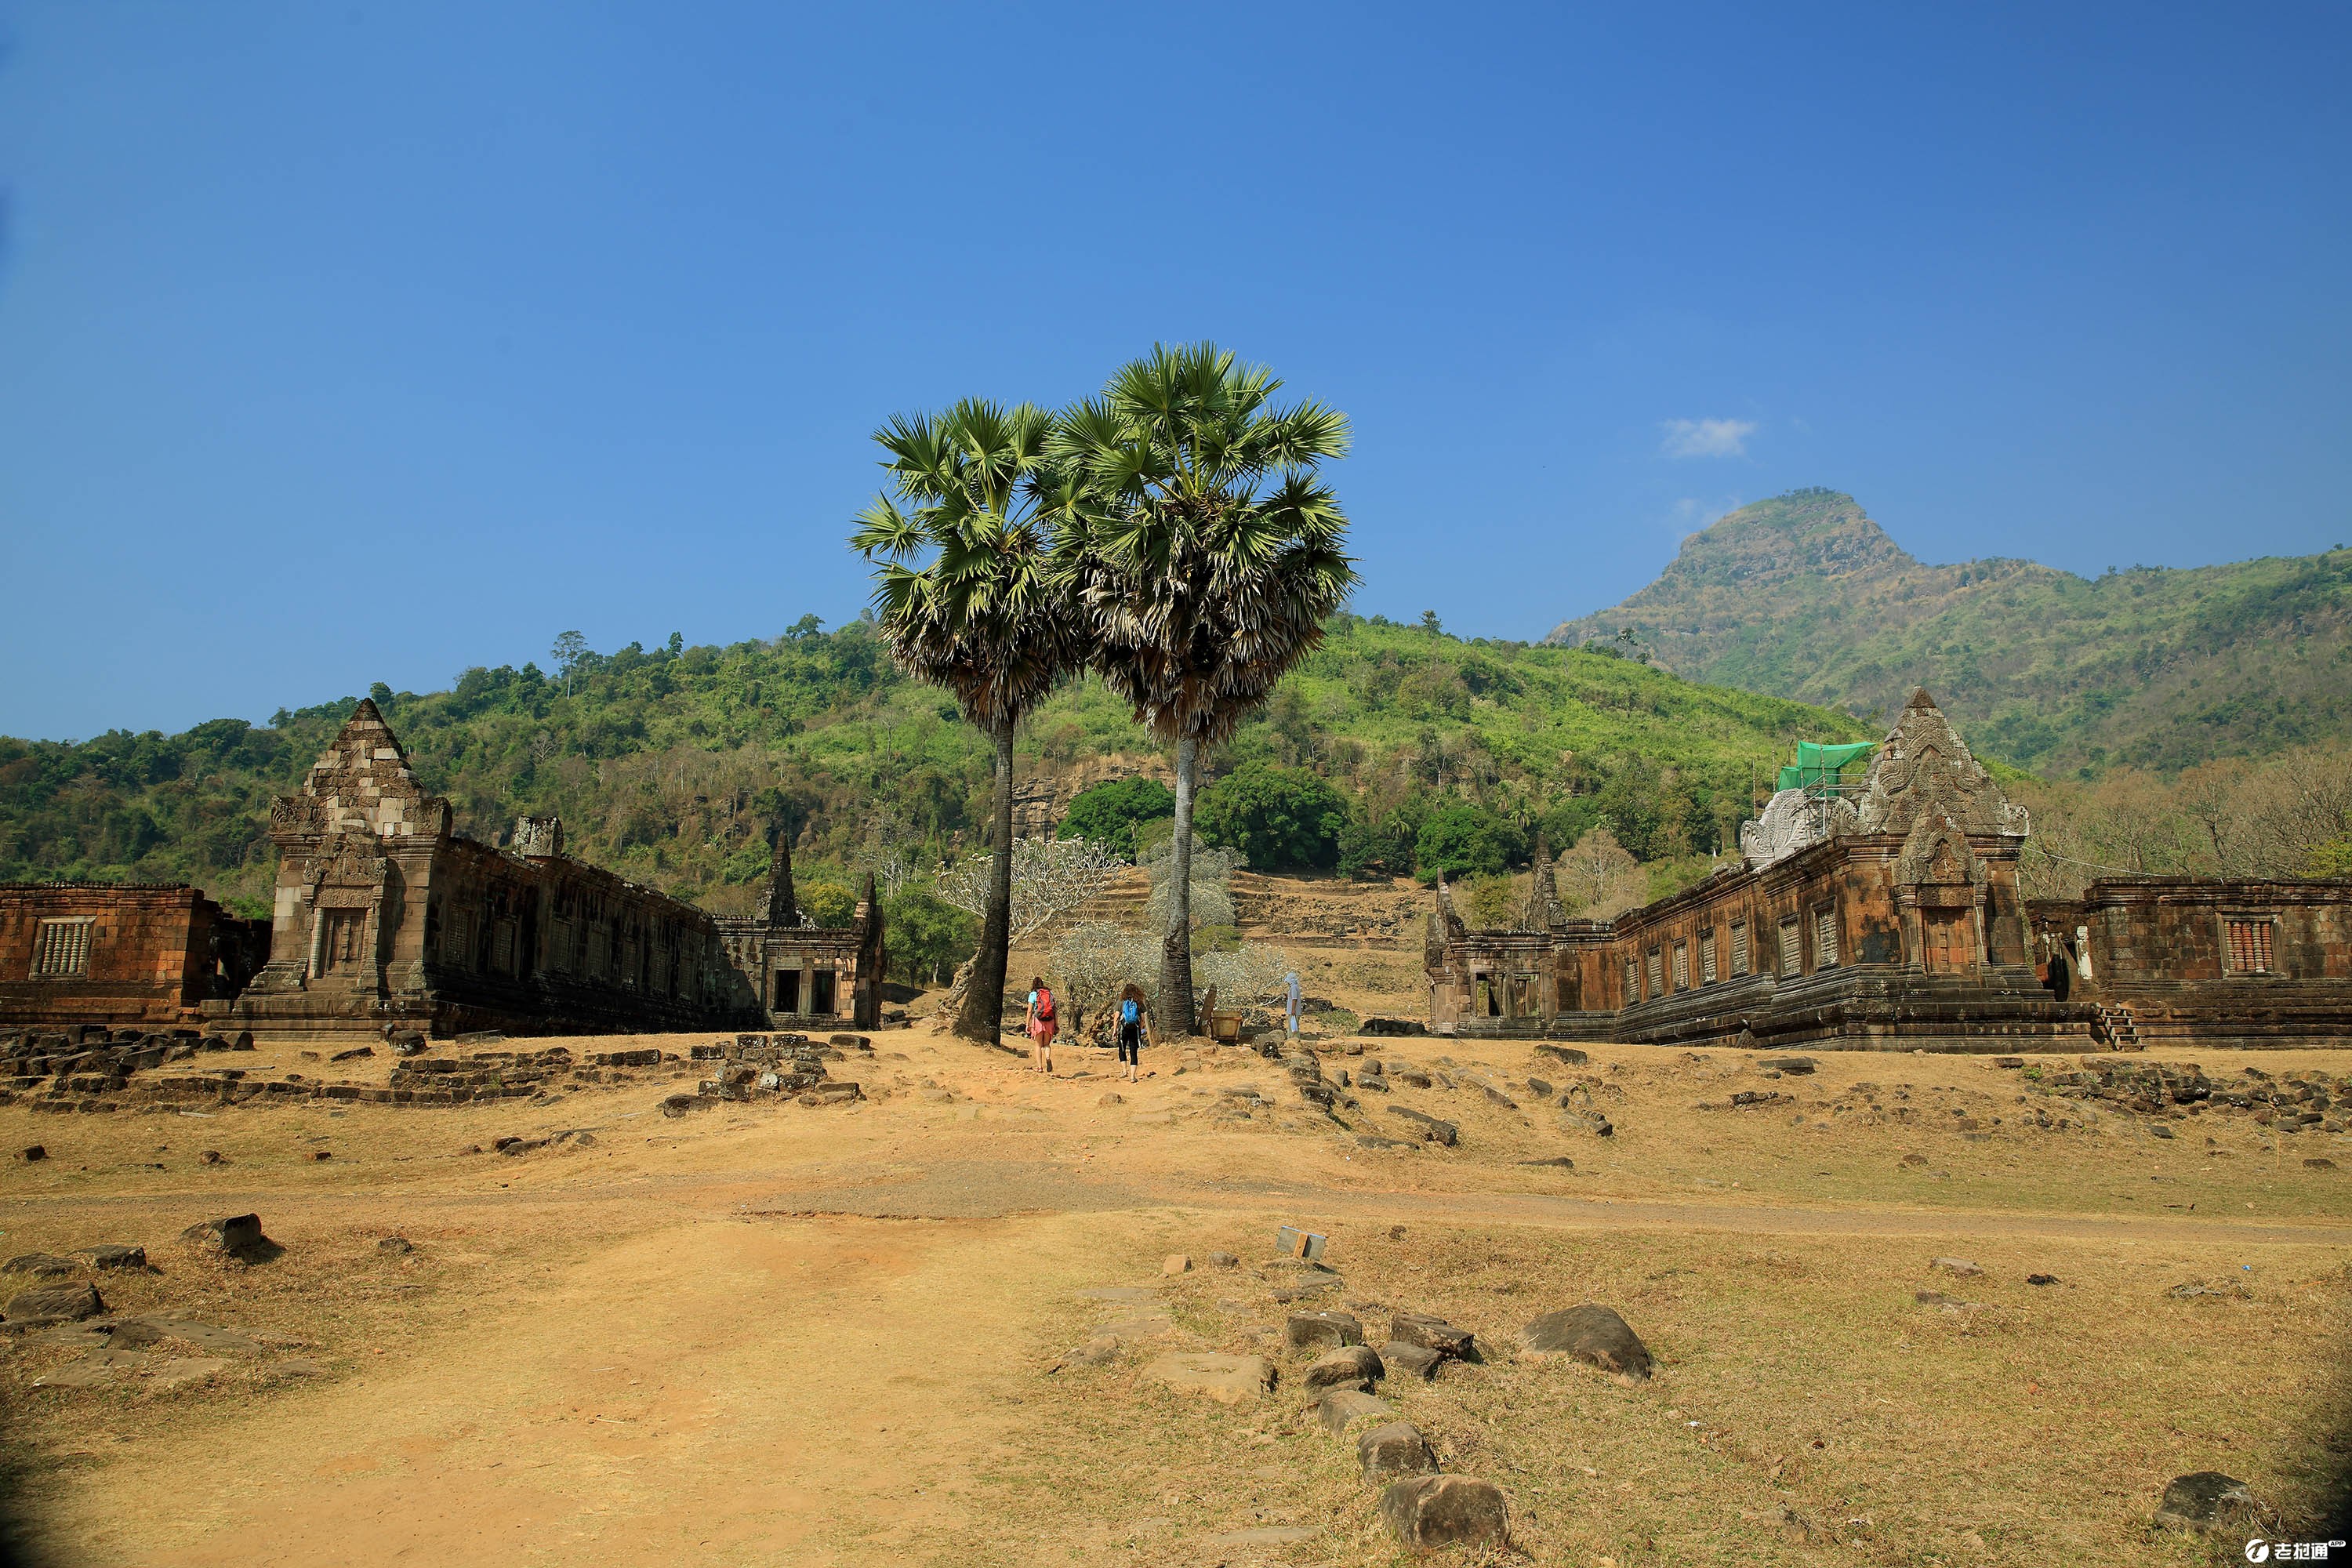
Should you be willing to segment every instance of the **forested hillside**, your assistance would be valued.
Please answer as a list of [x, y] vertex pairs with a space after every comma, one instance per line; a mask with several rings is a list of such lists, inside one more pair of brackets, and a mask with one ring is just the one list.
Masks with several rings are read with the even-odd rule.
[[1992, 559], [1935, 566], [1913, 558], [1844, 494], [1809, 489], [1741, 509], [1690, 538], [1659, 579], [1616, 607], [1562, 624], [1547, 641], [1570, 647], [1605, 639], [1694, 679], [1865, 713], [1894, 713], [1914, 687], [1927, 686], [1979, 748], [2030, 770], [2092, 773], [2116, 763], [2167, 770], [2296, 744], [2352, 738], [2352, 550], [2184, 570], [2135, 566], [2089, 580], [2026, 561]]
[[[766, 868], [768, 837], [781, 824], [811, 871], [852, 874], [893, 849], [928, 862], [976, 842], [986, 810], [987, 750], [941, 692], [906, 680], [865, 622], [828, 633], [809, 619], [774, 641], [582, 655], [562, 676], [526, 667], [467, 669], [446, 692], [373, 692], [428, 787], [453, 797], [462, 830], [496, 840], [518, 813], [562, 815], [574, 853], [716, 908], [745, 907]], [[1603, 653], [1454, 639], [1435, 631], [1340, 616], [1325, 646], [1213, 762], [1220, 775], [1242, 770], [1249, 788], [1202, 819], [1231, 825], [1237, 843], [1305, 843], [1247, 828], [1255, 804], [1315, 779], [1335, 791], [1348, 821], [1344, 845], [1324, 836], [1297, 855], [1378, 872], [1523, 859], [1539, 830], [1561, 847], [1601, 822], [1646, 861], [1686, 859], [1724, 843], [1749, 807], [1749, 791], [1801, 740], [1864, 737], [1853, 718], [1690, 680]], [[278, 713], [268, 728], [221, 719], [180, 734], [110, 732], [78, 745], [0, 740], [0, 878], [136, 877], [193, 879], [251, 910], [266, 892], [273, 863], [265, 832], [269, 797], [292, 789], [358, 699]], [[1124, 710], [1097, 684], [1074, 682], [1044, 708], [1019, 741], [1024, 772], [1073, 770], [1108, 754], [1150, 750]]]

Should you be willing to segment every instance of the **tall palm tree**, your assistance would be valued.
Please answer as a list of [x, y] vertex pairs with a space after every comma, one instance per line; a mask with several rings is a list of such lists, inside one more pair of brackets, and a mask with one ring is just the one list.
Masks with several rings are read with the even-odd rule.
[[1201, 748], [1222, 742], [1324, 637], [1323, 625], [1359, 579], [1343, 547], [1347, 521], [1317, 465], [1344, 456], [1349, 441], [1346, 416], [1313, 401], [1278, 409], [1271, 400], [1282, 384], [1266, 368], [1239, 364], [1233, 354], [1207, 344], [1164, 346], [1118, 370], [1101, 394], [1056, 418], [1049, 450], [1065, 472], [1065, 552], [1094, 637], [1091, 665], [1155, 736], [1175, 747], [1177, 779], [1170, 928], [1163, 937], [1160, 1011], [1162, 1028], [1181, 1035], [1193, 1028], [1191, 937], [1191, 828]]
[[993, 742], [992, 878], [982, 935], [955, 1030], [967, 1037], [995, 1044], [1001, 1028], [1011, 909], [1013, 738], [1016, 725], [1083, 661], [1083, 624], [1055, 549], [1054, 519], [1071, 510], [1045, 450], [1051, 416], [1028, 403], [1009, 409], [983, 400], [964, 400], [938, 415], [897, 416], [874, 437], [884, 450], [889, 489], [860, 514], [850, 543], [876, 565], [875, 619], [902, 669], [952, 694], [965, 717]]

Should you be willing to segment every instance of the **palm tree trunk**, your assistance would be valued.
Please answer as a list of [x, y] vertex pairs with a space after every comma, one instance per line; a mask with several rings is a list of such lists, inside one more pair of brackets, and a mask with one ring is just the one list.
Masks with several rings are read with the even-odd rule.
[[1171, 861], [1171, 927], [1163, 936], [1159, 1005], [1160, 1027], [1173, 1038], [1194, 1033], [1193, 984], [1191, 944], [1192, 820], [1198, 753], [1197, 742], [1190, 738], [1180, 740], [1177, 746], [1175, 811]]
[[1003, 1000], [1008, 962], [1013, 850], [1013, 721], [1007, 717], [994, 733], [995, 752], [992, 880], [988, 908], [971, 975], [955, 1030], [960, 1036], [993, 1046], [1000, 1044]]

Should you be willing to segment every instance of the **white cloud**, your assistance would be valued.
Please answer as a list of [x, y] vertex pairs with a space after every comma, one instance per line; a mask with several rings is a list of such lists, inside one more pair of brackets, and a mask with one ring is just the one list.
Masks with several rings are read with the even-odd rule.
[[1665, 435], [1661, 447], [1666, 456], [1679, 458], [1736, 457], [1745, 455], [1745, 442], [1758, 428], [1756, 422], [1734, 419], [1674, 419], [1662, 423]]

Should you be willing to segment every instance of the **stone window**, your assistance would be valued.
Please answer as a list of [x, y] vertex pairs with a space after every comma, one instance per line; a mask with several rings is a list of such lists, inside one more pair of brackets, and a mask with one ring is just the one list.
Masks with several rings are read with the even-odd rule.
[[88, 973], [92, 918], [88, 917], [43, 919], [38, 922], [31, 975], [35, 978], [66, 978], [84, 976]]
[[494, 923], [492, 943], [491, 966], [496, 973], [512, 975], [515, 972], [515, 925], [511, 920], [499, 920]]
[[1642, 1000], [1637, 968], [1634, 961], [1629, 957], [1624, 962], [1625, 982], [1625, 1001], [1629, 1005]]
[[2230, 972], [2239, 973], [2270, 973], [2273, 966], [2273, 923], [2269, 919], [2229, 919], [2227, 925]]
[[1710, 928], [1699, 933], [1699, 945], [1701, 984], [1712, 984], [1718, 979], [1717, 963], [1717, 945], [1714, 930]]
[[1780, 956], [1780, 973], [1784, 976], [1793, 976], [1801, 973], [1801, 939], [1799, 921], [1793, 916], [1783, 919], [1779, 925]]
[[1745, 976], [1750, 973], [1749, 936], [1748, 923], [1743, 921], [1733, 921], [1730, 927], [1731, 964], [1730, 973], [1733, 977]]
[[367, 911], [360, 909], [332, 908], [320, 911], [320, 973], [324, 975], [348, 975], [362, 973], [363, 954]]
[[1653, 996], [1662, 995], [1664, 990], [1663, 976], [1663, 960], [1660, 949], [1654, 947], [1648, 950], [1646, 961], [1647, 979], [1649, 994]]
[[1674, 946], [1673, 958], [1674, 988], [1677, 991], [1685, 991], [1690, 988], [1689, 953], [1687, 942], [1678, 941]]
[[1815, 918], [1815, 968], [1832, 966], [1839, 963], [1838, 925], [1834, 906], [1817, 910]]
[[473, 926], [470, 911], [460, 910], [450, 910], [443, 928], [442, 960], [445, 963], [465, 966], [469, 963]]

